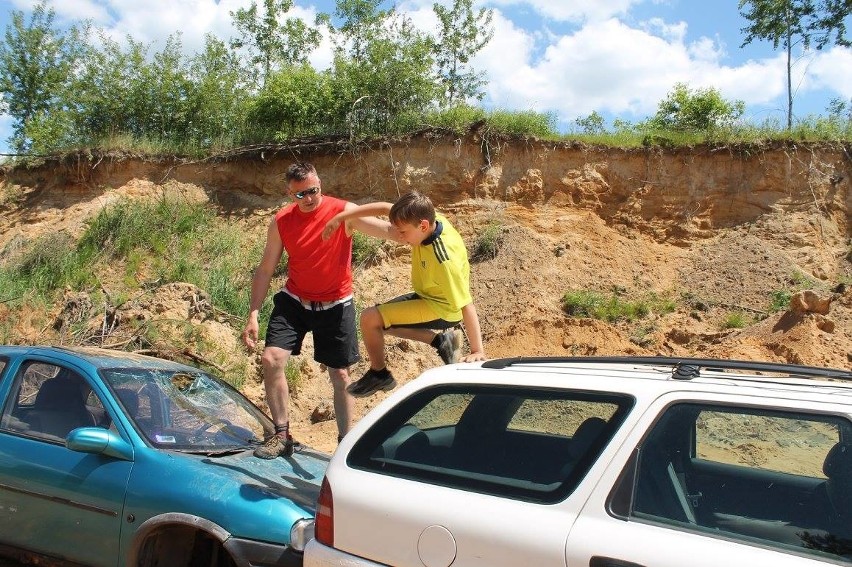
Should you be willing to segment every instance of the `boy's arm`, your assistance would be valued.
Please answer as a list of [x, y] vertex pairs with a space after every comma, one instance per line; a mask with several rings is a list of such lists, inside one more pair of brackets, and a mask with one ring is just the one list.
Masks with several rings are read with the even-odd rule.
[[477, 312], [474, 304], [472, 302], [462, 308], [463, 321], [471, 351], [468, 355], [461, 357], [460, 362], [469, 362], [482, 361], [486, 360], [482, 339], [480, 325]]

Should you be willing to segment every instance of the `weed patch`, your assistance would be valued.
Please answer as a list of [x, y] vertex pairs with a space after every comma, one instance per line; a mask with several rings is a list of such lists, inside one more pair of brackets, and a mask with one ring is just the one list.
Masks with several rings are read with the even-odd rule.
[[504, 231], [503, 225], [498, 221], [492, 221], [480, 231], [474, 243], [470, 258], [471, 262], [480, 262], [496, 258], [502, 244]]
[[566, 292], [562, 299], [562, 305], [565, 312], [569, 315], [575, 317], [587, 317], [606, 321], [612, 323], [619, 321], [631, 322], [644, 317], [652, 313], [664, 314], [674, 311], [676, 305], [672, 300], [661, 298], [655, 294], [648, 294], [645, 298], [633, 301], [621, 299], [616, 292], [608, 296], [594, 291], [584, 290]]
[[748, 323], [748, 316], [742, 311], [734, 311], [727, 314], [724, 318], [721, 325], [722, 329], [737, 329], [744, 328]]

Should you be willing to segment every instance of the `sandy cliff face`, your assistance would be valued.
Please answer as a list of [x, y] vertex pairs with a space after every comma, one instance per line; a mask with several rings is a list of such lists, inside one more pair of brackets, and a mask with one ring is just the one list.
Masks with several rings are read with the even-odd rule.
[[[620, 354], [650, 354], [714, 356], [846, 367], [852, 365], [852, 234], [850, 219], [852, 164], [848, 148], [821, 146], [726, 147], [619, 149], [483, 137], [474, 132], [462, 138], [429, 133], [412, 138], [350, 148], [330, 143], [268, 148], [192, 161], [143, 159], [116, 155], [74, 155], [38, 167], [5, 172], [5, 198], [0, 201], [0, 256], [49, 229], [81, 234], [84, 221], [100, 208], [122, 197], [147, 198], [169, 193], [213, 204], [223, 218], [238, 219], [261, 239], [271, 213], [284, 202], [280, 175], [293, 160], [309, 160], [319, 168], [325, 192], [354, 201], [389, 200], [412, 188], [428, 194], [472, 245], [485, 226], [496, 223], [502, 228], [502, 246], [496, 258], [472, 265], [472, 285], [489, 356]], [[674, 313], [652, 314], [633, 322], [608, 322], [567, 316], [560, 303], [564, 293], [587, 289], [629, 300], [654, 294], [674, 302]], [[297, 433], [321, 448], [334, 448], [333, 422], [310, 423], [310, 415], [331, 396], [321, 370], [307, 352], [301, 367], [307, 379], [293, 401]], [[388, 245], [384, 262], [357, 270], [356, 291], [361, 305], [369, 305], [408, 291], [407, 249]], [[398, 379], [405, 382], [440, 360], [427, 346], [394, 340], [389, 342], [388, 361]], [[828, 313], [769, 311], [773, 292], [809, 287], [830, 304]], [[217, 342], [234, 357], [246, 357], [235, 340], [240, 324], [226, 321], [206, 332], [230, 337]], [[726, 319], [734, 312], [745, 315], [745, 328], [724, 328]], [[262, 404], [262, 391], [254, 373], [245, 390]], [[22, 340], [49, 342], [53, 337], [22, 333]], [[362, 413], [379, 399], [358, 401]], [[366, 367], [362, 362], [352, 372], [359, 375]]]

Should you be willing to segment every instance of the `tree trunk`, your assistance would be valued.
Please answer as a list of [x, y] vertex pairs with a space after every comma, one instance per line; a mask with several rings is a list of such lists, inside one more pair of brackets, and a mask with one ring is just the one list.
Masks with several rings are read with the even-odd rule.
[[787, 39], [786, 43], [787, 51], [787, 88], [788, 98], [787, 121], [787, 129], [789, 132], [792, 128], [793, 99], [792, 90], [791, 71], [792, 45], [792, 39], [789, 25], [787, 31]]

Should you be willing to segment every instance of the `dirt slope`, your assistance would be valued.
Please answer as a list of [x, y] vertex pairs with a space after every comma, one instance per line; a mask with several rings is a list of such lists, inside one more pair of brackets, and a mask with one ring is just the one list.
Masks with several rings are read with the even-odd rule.
[[[852, 164], [848, 148], [799, 146], [625, 150], [482, 137], [475, 132], [463, 138], [430, 134], [354, 150], [320, 144], [263, 149], [201, 161], [148, 160], [126, 156], [71, 156], [36, 167], [6, 171], [0, 199], [0, 262], [25, 242], [53, 229], [80, 235], [84, 221], [104, 206], [122, 197], [147, 198], [178, 194], [214, 205], [223, 219], [237, 220], [260, 240], [271, 214], [283, 203], [280, 174], [295, 158], [313, 161], [320, 172], [326, 192], [355, 201], [390, 200], [411, 187], [426, 192], [457, 226], [471, 248], [484, 227], [497, 222], [503, 232], [498, 257], [472, 265], [472, 285], [489, 356], [644, 354], [709, 356], [852, 367], [852, 228], [850, 217]], [[225, 372], [245, 373], [245, 393], [264, 404], [255, 357], [243, 352], [237, 339], [242, 324], [211, 310], [203, 291], [186, 284], [171, 284], [146, 291], [124, 306], [123, 321], [152, 317], [192, 323], [215, 349], [182, 353], [217, 363]], [[336, 431], [327, 414], [332, 391], [309, 349], [300, 359], [302, 379], [293, 399], [293, 427], [298, 438], [324, 450], [334, 450]], [[633, 322], [610, 322], [567, 316], [560, 303], [565, 292], [583, 290], [614, 294], [622, 301], [647, 300], [650, 293], [675, 305], [671, 313], [653, 312]], [[356, 294], [360, 305], [372, 304], [409, 290], [407, 248], [388, 244], [383, 262], [356, 270]], [[441, 361], [424, 345], [390, 339], [387, 361], [403, 383]], [[60, 342], [63, 338], [28, 310], [0, 302], [0, 317], [18, 317], [16, 343]], [[824, 305], [806, 304], [793, 311], [771, 311], [772, 294], [812, 289]], [[69, 317], [85, 298], [71, 292], [49, 317]], [[371, 409], [383, 396], [358, 401], [359, 415]], [[734, 313], [744, 321], [743, 328], [724, 328]], [[355, 376], [367, 369], [364, 361], [352, 369]], [[103, 316], [90, 323], [103, 325]]]

